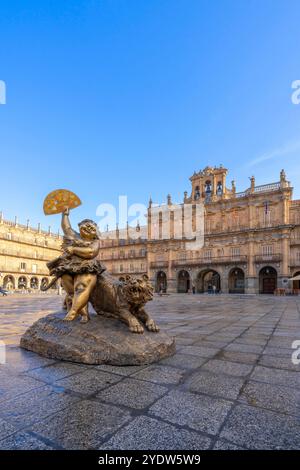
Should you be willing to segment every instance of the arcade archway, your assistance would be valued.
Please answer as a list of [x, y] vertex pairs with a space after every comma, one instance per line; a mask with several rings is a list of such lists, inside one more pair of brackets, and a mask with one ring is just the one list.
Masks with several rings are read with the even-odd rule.
[[15, 280], [13, 276], [12, 275], [8, 275], [4, 277], [3, 281], [3, 285], [4, 289], [11, 290], [15, 289]]
[[27, 287], [27, 278], [25, 276], [21, 276], [18, 280], [18, 289], [26, 289]]
[[[295, 289], [299, 289], [300, 291], [300, 280], [295, 280], [297, 281], [293, 281], [292, 284], [292, 288]], [[300, 276], [300, 271], [299, 271], [295, 273], [294, 273], [292, 277]]]
[[275, 290], [277, 287], [277, 273], [276, 269], [270, 266], [265, 266], [267, 267], [262, 268], [259, 273], [259, 292], [262, 294], [273, 294]]
[[217, 271], [213, 270], [207, 270], [200, 272], [197, 277], [197, 292], [201, 293], [208, 292], [210, 293], [215, 292], [220, 292], [221, 288], [221, 280], [220, 275]]
[[167, 291], [167, 277], [165, 272], [163, 271], [159, 271], [156, 276], [155, 290], [157, 293], [161, 292], [166, 293]]
[[190, 288], [190, 274], [185, 270], [181, 270], [178, 274], [178, 280], [177, 289], [178, 293], [185, 293], [189, 292]]
[[30, 288], [33, 289], [38, 289], [38, 279], [36, 277], [32, 277], [30, 280]]
[[234, 268], [230, 271], [228, 281], [229, 289], [229, 293], [244, 293], [245, 291], [245, 276], [243, 270], [239, 268]]

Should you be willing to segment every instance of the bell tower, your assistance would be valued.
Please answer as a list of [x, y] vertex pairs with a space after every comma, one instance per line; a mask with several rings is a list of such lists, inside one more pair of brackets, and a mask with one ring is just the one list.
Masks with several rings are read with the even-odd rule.
[[192, 193], [191, 198], [193, 202], [199, 201], [209, 203], [224, 198], [231, 192], [226, 187], [226, 178], [228, 170], [224, 168], [221, 164], [219, 167], [211, 167], [207, 166], [204, 170], [201, 170], [197, 173], [196, 171], [190, 178], [192, 185]]

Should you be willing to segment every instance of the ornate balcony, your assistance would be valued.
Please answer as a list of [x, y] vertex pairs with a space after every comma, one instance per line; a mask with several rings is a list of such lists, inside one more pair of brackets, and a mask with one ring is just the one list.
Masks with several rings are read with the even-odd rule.
[[289, 266], [294, 268], [295, 267], [300, 268], [300, 259], [295, 258], [291, 258], [293, 259], [290, 259]]
[[167, 268], [169, 264], [169, 262], [167, 261], [152, 261], [154, 262], [150, 262], [150, 267], [151, 269], [162, 268]]
[[255, 255], [255, 262], [257, 263], [274, 262], [278, 262], [282, 260], [282, 254], [278, 253], [274, 254], [269, 254]]
[[209, 265], [230, 264], [243, 264], [247, 263], [247, 255], [238, 255], [236, 256], [226, 256], [212, 257], [190, 258], [183, 259], [179, 260], [174, 260], [171, 265], [175, 267], [188, 266], [205, 266]]

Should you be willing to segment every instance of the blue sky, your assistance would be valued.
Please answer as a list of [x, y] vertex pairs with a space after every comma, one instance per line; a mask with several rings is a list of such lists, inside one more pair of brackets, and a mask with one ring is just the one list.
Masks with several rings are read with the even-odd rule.
[[255, 174], [257, 184], [277, 181], [282, 167], [295, 187], [294, 198], [300, 198], [300, 106], [292, 103], [292, 82], [300, 78], [300, 2], [291, 0], [208, 0], [123, 0], [21, 1], [12, 0], [1, 3], [0, 28], [0, 79], [5, 81], [7, 89], [7, 104], [0, 106], [1, 208], [8, 219], [18, 215], [22, 223], [29, 217], [32, 224], [59, 226], [59, 216], [44, 217], [41, 205], [46, 194], [56, 188], [67, 188], [79, 195], [84, 204], [72, 214], [74, 222], [86, 217], [96, 218], [96, 207], [103, 202], [117, 204], [119, 194], [127, 194], [129, 203], [147, 203], [150, 193], [154, 202], [163, 202], [170, 191], [175, 202], [182, 200], [183, 192], [190, 189], [189, 175], [207, 165], [224, 165], [229, 169], [228, 186], [234, 177], [239, 192], [249, 186], [248, 176]]

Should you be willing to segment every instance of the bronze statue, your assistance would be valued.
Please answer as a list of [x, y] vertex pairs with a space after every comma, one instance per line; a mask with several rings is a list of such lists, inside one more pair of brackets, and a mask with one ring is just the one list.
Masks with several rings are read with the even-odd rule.
[[118, 318], [129, 326], [130, 331], [136, 333], [144, 333], [143, 323], [149, 331], [158, 333], [159, 329], [153, 319], [149, 317], [144, 308], [145, 304], [153, 298], [153, 288], [146, 275], [139, 279], [129, 276], [116, 280], [106, 272], [104, 267], [98, 258], [100, 246], [97, 224], [89, 219], [85, 219], [79, 223], [79, 233], [72, 228], [69, 219], [69, 209], [76, 207], [82, 203], [75, 194], [65, 190], [58, 190], [49, 194], [44, 202], [44, 214], [62, 213], [62, 220], [61, 224], [64, 235], [64, 240], [62, 245], [63, 255], [47, 263], [50, 273], [54, 278], [44, 290], [48, 289], [60, 278], [66, 293], [65, 306], [68, 312], [64, 320], [71, 321], [81, 315], [81, 323], [89, 322], [88, 301], [92, 304], [97, 314]]
[[89, 320], [88, 307], [88, 302], [92, 291], [96, 285], [97, 275], [100, 275], [105, 269], [97, 258], [100, 246], [97, 231], [97, 224], [91, 220], [85, 219], [79, 223], [79, 233], [72, 229], [69, 219], [69, 210], [67, 207], [62, 214], [62, 220], [61, 224], [64, 235], [64, 241], [62, 245], [63, 251], [63, 255], [48, 263], [47, 264], [51, 275], [55, 276], [56, 279], [61, 278], [62, 285], [67, 294], [67, 303], [68, 313], [64, 320], [71, 321], [81, 315], [81, 322], [85, 323]]
[[136, 333], [143, 333], [144, 330], [143, 323], [149, 331], [158, 332], [159, 329], [154, 320], [149, 316], [144, 307], [147, 302], [153, 299], [153, 288], [146, 274], [141, 279], [137, 279], [130, 276], [122, 277], [118, 280], [114, 279], [109, 273], [103, 272], [97, 279], [96, 287], [91, 294], [90, 301], [97, 313], [101, 315], [113, 317], [119, 319], [128, 325], [131, 332]]

